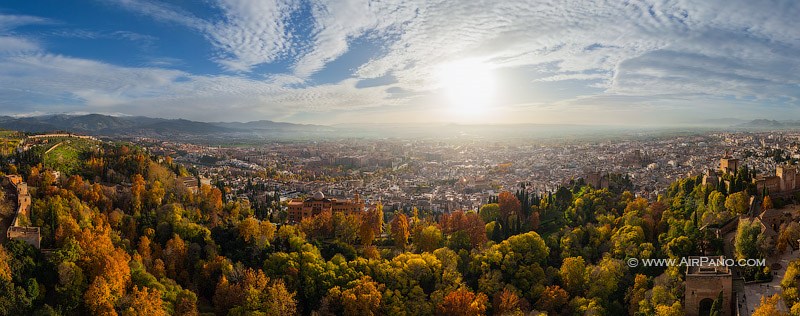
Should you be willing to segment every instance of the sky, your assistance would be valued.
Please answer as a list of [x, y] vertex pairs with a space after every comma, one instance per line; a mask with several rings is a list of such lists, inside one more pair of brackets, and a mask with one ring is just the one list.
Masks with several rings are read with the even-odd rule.
[[599, 1], [496, 1], [382, 0], [378, 1], [210, 0], [105, 0], [101, 1], [15, 0], [0, 2], [0, 114], [21, 116], [60, 113], [94, 113], [188, 119], [211, 122], [268, 120], [317, 124], [412, 123], [444, 122], [505, 124], [518, 123], [630, 125], [667, 125], [723, 118], [800, 119], [800, 1], [705, 0]]

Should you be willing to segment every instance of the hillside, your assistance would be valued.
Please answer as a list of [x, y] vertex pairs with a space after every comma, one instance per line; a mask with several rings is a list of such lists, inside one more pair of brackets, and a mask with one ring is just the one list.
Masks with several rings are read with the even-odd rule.
[[219, 122], [215, 123], [201, 122], [182, 119], [167, 119], [136, 116], [111, 116], [98, 114], [78, 115], [65, 115], [61, 114], [18, 118], [6, 116], [0, 117], [0, 128], [37, 133], [63, 131], [99, 136], [113, 136], [117, 137], [134, 136], [151, 136], [169, 138], [204, 137], [225, 137], [254, 138], [273, 137], [278, 138], [307, 133], [316, 133], [326, 128], [320, 126], [275, 122], [269, 121], [259, 121], [243, 123], [234, 122], [228, 123]]
[[42, 157], [43, 164], [48, 167], [66, 174], [72, 174], [78, 171], [83, 167], [84, 161], [88, 158], [90, 153], [100, 145], [98, 142], [89, 140], [74, 138], [66, 138], [54, 143], [51, 147], [44, 152], [44, 157]]
[[23, 137], [20, 132], [12, 131], [4, 131], [0, 130], [0, 156], [8, 155], [12, 153], [22, 141]]
[[[374, 315], [480, 315], [484, 314], [581, 315], [655, 315], [655, 310], [669, 310], [673, 316], [682, 311], [683, 267], [650, 267], [631, 265], [629, 259], [677, 258], [705, 252], [722, 253], [724, 241], [697, 227], [720, 225], [747, 212], [752, 183], [745, 172], [731, 179], [730, 192], [719, 192], [696, 177], [675, 180], [656, 202], [614, 189], [594, 189], [579, 178], [546, 194], [502, 191], [475, 211], [435, 212], [429, 209], [388, 212], [378, 203], [350, 213], [334, 209], [288, 221], [285, 206], [267, 203], [267, 212], [255, 212], [250, 203], [222, 197], [232, 187], [205, 186], [192, 191], [178, 178], [185, 166], [149, 155], [146, 149], [120, 143], [99, 143], [71, 138], [41, 140], [40, 150], [49, 146], [42, 165], [19, 154], [16, 165], [0, 164], [2, 173], [23, 175], [31, 190], [30, 223], [41, 231], [41, 247], [48, 250], [48, 256], [19, 238], [0, 245], [0, 290], [14, 295], [0, 295], [0, 315], [61, 314], [129, 314], [137, 308], [144, 315], [260, 315], [273, 310], [279, 315], [354, 315], [365, 311]], [[762, 258], [772, 250], [754, 244], [735, 247], [749, 258]], [[770, 271], [758, 268], [739, 272], [747, 280], [763, 281], [772, 278]], [[761, 231], [757, 229], [740, 230], [741, 240], [759, 240]], [[51, 169], [67, 172], [63, 177], [52, 177]], [[797, 288], [793, 277], [783, 282]], [[788, 240], [798, 240], [797, 230]]]

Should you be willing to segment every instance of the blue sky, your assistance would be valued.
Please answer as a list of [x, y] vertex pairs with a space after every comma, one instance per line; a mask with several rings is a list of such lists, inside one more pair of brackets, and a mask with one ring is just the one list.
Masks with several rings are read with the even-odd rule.
[[316, 124], [426, 122], [549, 123], [663, 125], [724, 117], [741, 118], [800, 119], [800, 1], [691, 1], [687, 0], [617, 1], [421, 1], [399, 0], [367, 1], [234, 1], [151, 1], [147, 0], [51, 1], [8, 1], [0, 4], [0, 114], [97, 113], [193, 119], [203, 121], [247, 121], [264, 119]]

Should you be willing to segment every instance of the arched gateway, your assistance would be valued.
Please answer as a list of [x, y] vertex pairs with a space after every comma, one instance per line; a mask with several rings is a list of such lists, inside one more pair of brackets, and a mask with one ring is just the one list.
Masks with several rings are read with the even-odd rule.
[[722, 291], [722, 316], [728, 316], [732, 315], [732, 276], [730, 268], [724, 265], [718, 264], [725, 260], [725, 256], [699, 257], [688, 257], [690, 263], [695, 263], [687, 266], [685, 285], [685, 316], [702, 316], [709, 315], [713, 302], [719, 298]]

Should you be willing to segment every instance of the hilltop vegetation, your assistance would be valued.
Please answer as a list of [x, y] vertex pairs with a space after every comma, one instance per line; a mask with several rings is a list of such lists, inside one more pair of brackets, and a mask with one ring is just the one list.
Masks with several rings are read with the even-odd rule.
[[65, 139], [54, 140], [53, 145], [47, 149], [42, 160], [44, 165], [52, 169], [68, 174], [72, 174], [80, 171], [86, 159], [89, 158], [91, 152], [98, 147], [98, 142], [90, 140], [75, 138], [63, 138]]
[[[628, 267], [626, 258], [674, 258], [701, 253], [722, 254], [721, 241], [701, 226], [719, 224], [743, 211], [738, 202], [752, 189], [737, 182], [739, 192], [727, 193], [702, 185], [699, 177], [677, 180], [657, 202], [635, 197], [628, 191], [597, 190], [577, 181], [544, 196], [531, 195], [523, 189], [499, 194], [477, 212], [434, 213], [423, 209], [385, 214], [380, 206], [361, 214], [323, 213], [294, 225], [269, 222], [281, 209], [255, 213], [247, 202], [225, 199], [219, 187], [203, 186], [194, 194], [175, 179], [186, 170], [169, 159], [155, 159], [139, 148], [120, 144], [104, 144], [96, 150], [88, 150], [92, 143], [72, 142], [40, 164], [31, 154], [19, 154], [1, 164], [3, 172], [22, 174], [35, 193], [30, 222], [42, 229], [42, 247], [52, 249], [47, 257], [20, 241], [8, 241], [0, 249], [0, 315], [21, 315], [35, 313], [54, 315], [102, 314], [107, 315], [292, 315], [461, 315], [546, 313], [550, 315], [678, 315], [682, 313], [683, 270], [678, 267]], [[771, 250], [745, 243], [736, 253], [743, 257], [761, 257]], [[54, 166], [67, 168], [58, 179], [49, 170]]]
[[22, 142], [23, 136], [20, 132], [12, 131], [0, 130], [0, 156], [6, 156], [12, 154], [14, 151], [20, 144]]

